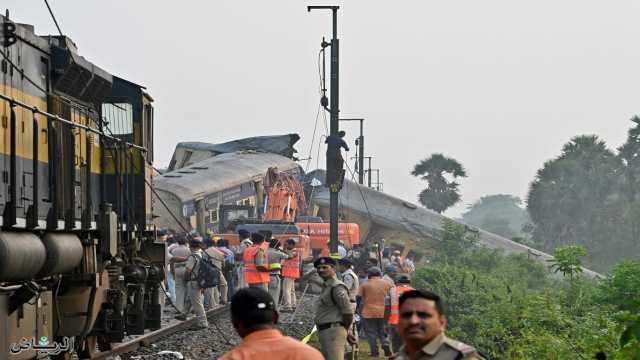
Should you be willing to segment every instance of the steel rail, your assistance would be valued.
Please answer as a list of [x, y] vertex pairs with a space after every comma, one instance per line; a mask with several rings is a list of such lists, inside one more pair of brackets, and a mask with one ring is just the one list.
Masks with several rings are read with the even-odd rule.
[[[173, 324], [168, 326], [148, 333], [126, 342], [117, 344], [110, 350], [97, 353], [89, 359], [93, 360], [106, 359], [110, 357], [135, 351], [141, 347], [145, 347], [150, 345], [156, 341], [181, 331], [186, 330], [194, 325], [197, 321], [197, 317], [193, 317], [193, 318]], [[206, 312], [207, 318], [220, 315], [228, 311], [229, 304]]]
[[30, 110], [34, 113], [40, 114], [47, 117], [73, 127], [82, 129], [96, 134], [115, 142], [121, 143], [127, 146], [141, 151], [146, 153], [147, 149], [144, 147], [130, 143], [116, 137], [107, 134], [100, 130], [65, 119], [58, 116], [38, 109], [37, 107], [31, 106], [20, 101], [2, 94], [0, 94], [0, 99], [2, 99], [9, 102], [10, 105], [16, 105], [26, 109]]

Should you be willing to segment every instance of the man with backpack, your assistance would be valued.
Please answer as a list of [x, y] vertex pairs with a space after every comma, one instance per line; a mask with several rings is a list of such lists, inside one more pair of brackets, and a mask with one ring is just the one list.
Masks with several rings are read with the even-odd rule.
[[185, 278], [187, 281], [187, 296], [189, 300], [189, 305], [185, 307], [184, 312], [185, 316], [193, 309], [197, 318], [197, 324], [196, 328], [197, 330], [208, 328], [208, 323], [203, 303], [203, 288], [200, 282], [203, 279], [199, 276], [201, 267], [205, 266], [202, 262], [204, 253], [202, 250], [203, 244], [201, 238], [193, 237], [190, 241], [189, 247], [190, 245], [191, 254], [188, 258], [185, 268]]
[[219, 281], [217, 286], [205, 289], [207, 306], [211, 308], [220, 304], [226, 304], [227, 302], [228, 284], [224, 275], [223, 274], [223, 270], [225, 262], [225, 254], [215, 246], [214, 239], [208, 238], [205, 243], [206, 249], [204, 252], [204, 259], [211, 262], [219, 272]]

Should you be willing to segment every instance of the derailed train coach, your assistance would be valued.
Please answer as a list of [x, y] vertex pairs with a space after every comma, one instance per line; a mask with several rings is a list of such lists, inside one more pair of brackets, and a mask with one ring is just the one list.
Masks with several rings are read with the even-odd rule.
[[158, 196], [154, 196], [155, 224], [159, 227], [172, 229], [181, 232], [187, 230], [197, 230], [200, 234], [215, 233], [224, 233], [228, 225], [235, 220], [261, 218], [264, 210], [265, 188], [265, 177], [270, 168], [290, 174], [297, 178], [301, 177], [303, 172], [299, 165], [292, 159], [278, 154], [248, 150], [241, 150], [228, 153], [219, 154], [160, 175], [154, 178], [155, 189]]
[[150, 189], [153, 155], [153, 100], [144, 87], [112, 75], [81, 56], [72, 40], [64, 36], [37, 36], [32, 25], [15, 23], [0, 15], [5, 41], [0, 60], [0, 225], [0, 359], [28, 359], [36, 356], [37, 345], [65, 344], [86, 358], [129, 335], [160, 327], [160, 283], [163, 277], [164, 244], [156, 243], [151, 226], [151, 194]]

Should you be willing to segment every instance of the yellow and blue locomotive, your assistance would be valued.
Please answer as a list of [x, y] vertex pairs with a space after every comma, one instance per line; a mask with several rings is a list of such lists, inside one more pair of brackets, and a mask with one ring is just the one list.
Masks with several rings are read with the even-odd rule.
[[21, 359], [37, 356], [37, 343], [73, 340], [75, 350], [84, 358], [124, 337], [160, 327], [161, 308], [160, 303], [165, 250], [163, 243], [157, 243], [151, 227], [151, 181], [153, 154], [153, 100], [144, 87], [112, 75], [81, 56], [72, 40], [64, 36], [37, 36], [32, 25], [16, 24], [0, 14], [3, 42], [0, 49], [0, 358]]

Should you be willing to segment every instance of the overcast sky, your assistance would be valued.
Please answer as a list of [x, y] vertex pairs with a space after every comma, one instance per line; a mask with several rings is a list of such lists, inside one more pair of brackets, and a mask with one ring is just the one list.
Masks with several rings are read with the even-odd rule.
[[[544, 161], [558, 155], [562, 145], [577, 134], [598, 134], [613, 148], [624, 142], [631, 115], [640, 113], [640, 31], [638, 23], [639, 1], [554, 0], [524, 1], [505, 0], [425, 1], [396, 1], [352, 0], [339, 2], [340, 73], [341, 117], [365, 117], [366, 154], [374, 157], [373, 166], [380, 169], [385, 192], [413, 201], [424, 184], [409, 174], [415, 162], [437, 151], [461, 161], [470, 176], [462, 181], [463, 202], [446, 213], [457, 217], [469, 204], [486, 194], [506, 193], [524, 197], [531, 180]], [[336, 4], [331, 2], [277, 1], [198, 1], [50, 0], [63, 32], [75, 41], [82, 56], [114, 74], [146, 86], [156, 102], [156, 166], [166, 166], [177, 141], [222, 142], [242, 137], [297, 132], [303, 138], [297, 145], [302, 158], [308, 157], [318, 105], [317, 53], [322, 36], [331, 37], [330, 11], [307, 13], [306, 4]], [[13, 20], [33, 24], [40, 35], [57, 32], [42, 0], [3, 0], [0, 9], [9, 8]], [[344, 126], [351, 145], [357, 134], [356, 123]], [[312, 152], [312, 169], [316, 163], [317, 146]]]

